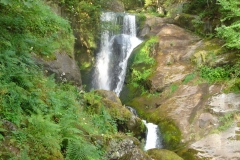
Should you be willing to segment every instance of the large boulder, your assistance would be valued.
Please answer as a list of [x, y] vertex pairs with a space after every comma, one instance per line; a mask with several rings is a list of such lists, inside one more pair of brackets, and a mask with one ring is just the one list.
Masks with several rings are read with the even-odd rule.
[[147, 153], [152, 159], [157, 160], [184, 160], [180, 157], [175, 153], [171, 151], [164, 149], [151, 149], [147, 151]]
[[45, 71], [46, 75], [50, 75], [54, 74], [54, 76], [57, 82], [66, 83], [64, 82], [69, 82], [79, 87], [82, 85], [80, 72], [79, 68], [76, 63], [74, 59], [75, 58], [71, 58], [65, 53], [57, 53], [56, 56], [57, 57], [53, 60], [46, 60], [42, 58], [38, 57], [35, 56], [34, 59], [38, 65], [41, 65]]
[[109, 112], [112, 117], [116, 120], [118, 126], [117, 126], [119, 131], [126, 132], [127, 132], [131, 131], [135, 137], [142, 138], [144, 137], [146, 128], [144, 124], [140, 118], [136, 116], [132, 113], [130, 111], [127, 107], [123, 106], [120, 100], [115, 93], [111, 91], [101, 90], [94, 91], [102, 97], [101, 101]]
[[151, 158], [145, 153], [140, 149], [140, 143], [136, 138], [132, 137], [127, 137], [114, 137], [113, 140], [112, 138], [108, 144], [106, 156], [107, 159], [112, 160], [151, 160]]

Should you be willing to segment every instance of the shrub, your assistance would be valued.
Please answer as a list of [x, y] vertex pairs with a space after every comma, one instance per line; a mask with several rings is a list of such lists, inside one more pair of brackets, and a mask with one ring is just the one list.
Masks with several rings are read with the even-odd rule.
[[221, 38], [225, 40], [225, 46], [230, 49], [240, 49], [240, 43], [239, 39], [240, 35], [239, 31], [240, 29], [240, 21], [239, 19], [240, 15], [240, 11], [239, 4], [240, 6], [240, 1], [234, 0], [218, 0], [219, 3], [221, 7], [222, 19], [220, 20], [224, 23], [223, 24], [222, 26], [217, 28], [217, 35]]

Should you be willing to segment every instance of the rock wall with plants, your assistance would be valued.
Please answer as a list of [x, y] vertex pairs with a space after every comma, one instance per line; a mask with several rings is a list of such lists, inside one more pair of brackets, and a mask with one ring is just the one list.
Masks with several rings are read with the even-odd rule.
[[[135, 138], [127, 136], [124, 132], [132, 132], [141, 138], [141, 133], [144, 129], [141, 120], [131, 116], [130, 112], [122, 105], [110, 100], [103, 100], [105, 94], [101, 96], [96, 93], [86, 93], [63, 79], [69, 72], [67, 71], [60, 74], [62, 78], [57, 84], [54, 75], [45, 76], [48, 71], [37, 65], [36, 58], [46, 62], [48, 66], [55, 65], [54, 69], [64, 67], [55, 64], [55, 61], [61, 61], [66, 69], [66, 58], [64, 61], [62, 56], [68, 57], [67, 61], [73, 57], [74, 41], [73, 32], [68, 21], [58, 16], [51, 11], [50, 7], [41, 1], [0, 1], [0, 27], [1, 31], [0, 52], [0, 153], [0, 159], [72, 159], [105, 159], [112, 156], [113, 152], [106, 146], [110, 143], [121, 146], [121, 143], [140, 152], [140, 142]], [[134, 155], [128, 150], [120, 149], [124, 154]], [[148, 156], [141, 151], [138, 156]], [[118, 129], [123, 131], [119, 134]], [[122, 140], [130, 138], [124, 142]]]

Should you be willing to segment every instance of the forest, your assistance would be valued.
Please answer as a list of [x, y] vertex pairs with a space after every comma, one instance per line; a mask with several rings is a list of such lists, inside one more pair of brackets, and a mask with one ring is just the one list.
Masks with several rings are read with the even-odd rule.
[[[79, 52], [93, 56], [98, 46], [100, 35], [100, 31], [107, 28], [106, 24], [102, 25], [100, 17], [103, 11], [111, 11], [112, 2], [107, 0], [0, 0], [0, 125], [0, 159], [23, 160], [53, 160], [57, 159], [76, 160], [92, 160], [111, 159], [107, 152], [110, 141], [124, 139], [129, 136], [136, 136], [134, 132], [124, 127], [132, 116], [122, 108], [111, 108], [107, 106], [103, 96], [94, 90], [88, 91], [71, 83], [58, 82], [54, 79], [54, 75], [46, 76], [44, 69], [36, 63], [32, 57], [39, 57], [47, 61], [56, 60], [56, 53], [65, 53], [72, 58], [77, 57]], [[197, 25], [205, 25], [204, 32], [196, 31], [195, 34], [205, 39], [218, 39], [223, 43], [222, 47], [225, 52], [233, 53], [237, 58], [230, 64], [215, 67], [203, 65], [197, 70], [197, 74], [210, 83], [226, 83], [226, 92], [240, 93], [240, 0], [187, 0], [184, 9], [187, 13], [200, 16], [199, 20], [194, 22]], [[143, 22], [146, 14], [158, 17], [168, 17], [167, 8], [181, 0], [120, 0], [115, 3], [123, 4], [125, 12], [138, 15]], [[141, 72], [133, 69], [131, 84], [141, 87], [151, 71]], [[148, 60], [148, 64], [154, 64], [153, 58], [139, 54], [138, 61]], [[219, 23], [212, 28], [207, 23], [213, 19], [219, 19]], [[145, 42], [147, 48], [157, 41], [153, 38]], [[174, 152], [178, 150], [179, 144], [166, 148]], [[164, 15], [157, 10], [160, 6], [165, 9]], [[81, 51], [75, 48], [76, 42], [81, 46]], [[151, 93], [144, 87], [141, 92]], [[140, 122], [140, 130], [145, 130]], [[57, 15], [54, 9], [58, 8]]]

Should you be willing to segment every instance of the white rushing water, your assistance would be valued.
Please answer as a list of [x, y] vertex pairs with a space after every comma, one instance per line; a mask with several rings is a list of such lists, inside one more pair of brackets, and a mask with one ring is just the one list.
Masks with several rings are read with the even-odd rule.
[[[158, 126], [152, 123], [147, 123], [146, 120], [142, 120], [145, 125], [147, 129], [144, 150], [146, 151], [153, 148], [163, 148], [161, 134]], [[136, 116], [138, 116], [137, 111], [133, 108], [129, 106], [125, 106]]]
[[[108, 74], [109, 70], [109, 66], [111, 51], [111, 46], [110, 42], [112, 33], [110, 31], [106, 30], [104, 30], [101, 35], [100, 47], [100, 51], [97, 55], [96, 60], [96, 66], [95, 71], [94, 78], [96, 82], [94, 84], [95, 86], [93, 87], [100, 89], [110, 90], [110, 83]], [[108, 13], [103, 13], [101, 17], [101, 21], [106, 22], [111, 22], [113, 26], [115, 23], [116, 25], [116, 18], [115, 14], [111, 12], [106, 12]]]
[[[135, 47], [139, 45], [143, 41], [136, 37], [137, 33], [136, 28], [135, 16], [127, 14], [121, 15], [111, 12], [106, 12], [102, 14], [101, 20], [106, 23], [110, 23], [112, 28], [118, 28], [115, 26], [121, 26], [120, 29], [119, 34], [114, 34], [114, 31], [104, 30], [101, 35], [101, 40], [99, 53], [97, 53], [95, 70], [93, 76], [93, 88], [98, 89], [110, 90], [115, 92], [119, 96], [120, 93], [123, 87], [124, 82], [125, 78], [128, 58], [130, 57], [131, 53]], [[144, 121], [147, 128], [146, 143], [145, 150], [153, 148], [162, 148], [159, 129], [157, 125]], [[130, 107], [129, 108], [134, 115], [137, 116], [136, 110]]]
[[[96, 65], [94, 73], [94, 81], [93, 87], [96, 89], [112, 90], [119, 96], [123, 86], [126, 73], [127, 63], [129, 57], [130, 57], [131, 53], [135, 47], [139, 45], [142, 41], [136, 37], [136, 27], [135, 16], [127, 14], [123, 15], [118, 15], [112, 12], [106, 12], [102, 14], [101, 21], [110, 23], [113, 28], [117, 26], [121, 26], [120, 30], [120, 34], [115, 34], [108, 30], [104, 30], [101, 35], [101, 39], [100, 50], [96, 58]], [[122, 21], [118, 20], [122, 17]]]
[[148, 151], [147, 150], [154, 148], [163, 148], [161, 140], [160, 132], [158, 126], [152, 123], [147, 123], [144, 119], [143, 121], [147, 128], [148, 129], [146, 139], [146, 143], [144, 149], [144, 150]]

